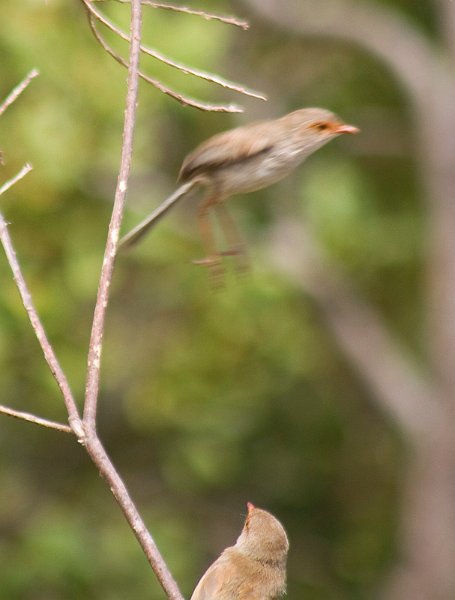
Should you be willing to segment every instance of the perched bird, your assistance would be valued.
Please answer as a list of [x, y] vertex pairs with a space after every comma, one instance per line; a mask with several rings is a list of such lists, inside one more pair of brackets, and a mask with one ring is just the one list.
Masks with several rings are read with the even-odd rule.
[[277, 519], [269, 513], [248, 503], [248, 512], [243, 529], [235, 545], [224, 550], [220, 556], [209, 568], [199, 582], [191, 596], [191, 600], [274, 600], [279, 598], [286, 592], [286, 562], [289, 544], [285, 530]]
[[[216, 267], [220, 262], [222, 256], [240, 254], [243, 249], [243, 243], [223, 203], [231, 195], [259, 190], [284, 178], [316, 150], [340, 134], [359, 132], [358, 128], [344, 123], [332, 112], [319, 108], [302, 108], [277, 119], [257, 122], [221, 133], [210, 138], [201, 144], [185, 158], [178, 177], [180, 187], [143, 221], [120, 240], [120, 247], [131, 247], [178, 201], [197, 185], [205, 186], [208, 192], [199, 205], [198, 214], [199, 226], [207, 257], [194, 262]], [[228, 250], [220, 252], [216, 250], [214, 237], [208, 214], [213, 207], [216, 211], [229, 246]]]

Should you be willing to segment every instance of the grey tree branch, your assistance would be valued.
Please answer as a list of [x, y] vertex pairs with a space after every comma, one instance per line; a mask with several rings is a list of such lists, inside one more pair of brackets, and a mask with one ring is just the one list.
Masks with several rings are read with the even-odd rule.
[[[164, 9], [196, 16], [201, 17], [207, 20], [217, 20], [223, 23], [239, 27], [245, 30], [249, 29], [249, 23], [246, 21], [233, 16], [219, 15], [189, 8], [184, 6], [179, 6], [166, 3], [154, 2], [150, 0], [142, 0], [142, 4], [151, 6], [153, 8]], [[128, 2], [131, 0], [119, 0], [122, 1]]]
[[119, 235], [126, 199], [126, 195], [131, 168], [138, 88], [141, 29], [142, 20], [141, 13], [141, 4], [139, 0], [134, 0], [131, 4], [131, 35], [130, 54], [128, 70], [128, 84], [124, 123], [122, 149], [119, 172], [115, 194], [114, 203], [102, 266], [95, 308], [89, 347], [84, 412], [83, 418], [85, 427], [92, 431], [96, 431], [96, 421], [99, 390], [101, 357], [105, 318], [113, 272]]
[[[451, 0], [439, 0], [440, 16], [445, 38], [446, 54], [443, 45], [434, 44], [408, 22], [399, 12], [373, 1], [360, 3], [349, 0], [304, 1], [286, 0], [286, 9], [271, 0], [243, 0], [258, 13], [282, 29], [305, 35], [327, 36], [354, 42], [384, 61], [407, 91], [416, 126], [418, 171], [427, 201], [426, 278], [427, 337], [429, 350], [429, 370], [435, 383], [425, 383], [402, 363], [410, 361], [402, 351], [395, 355], [399, 362], [392, 365], [404, 383], [404, 396], [398, 385], [387, 403], [385, 395], [378, 396], [385, 409], [394, 406], [398, 422], [405, 428], [408, 421], [417, 433], [427, 414], [429, 418], [424, 436], [413, 436], [412, 459], [404, 486], [405, 503], [403, 507], [399, 542], [402, 552], [402, 559], [385, 591], [385, 598], [450, 598], [454, 589], [455, 555], [455, 495], [453, 482], [455, 446], [453, 432], [455, 417], [455, 262], [455, 204], [452, 199], [455, 186], [455, 83], [454, 69], [455, 27], [455, 3]], [[332, 324], [349, 328], [350, 318], [341, 321], [343, 314], [319, 300], [320, 305]], [[362, 364], [366, 355], [351, 352], [346, 343], [346, 355]], [[388, 351], [386, 346], [378, 347], [377, 355], [382, 358]], [[387, 328], [380, 327], [381, 337], [388, 336]], [[370, 356], [369, 366], [376, 368], [374, 356]], [[414, 400], [411, 395], [413, 385], [417, 387]], [[412, 415], [413, 406], [418, 416]], [[410, 384], [406, 390], [406, 378]]]
[[[233, 16], [228, 16], [209, 13], [205, 11], [192, 9], [188, 7], [170, 4], [168, 3], [155, 2], [151, 0], [141, 0], [142, 5], [150, 6], [152, 8], [167, 10], [195, 16], [208, 20], [214, 20], [222, 22], [222, 23], [239, 27], [245, 30], [249, 29], [249, 23], [246, 21]], [[129, 4], [131, 0], [113, 0], [118, 3], [125, 4]], [[107, 2], [110, 0], [92, 0], [99, 3], [103, 2]]]
[[[177, 69], [183, 73], [192, 75], [245, 95], [254, 97], [259, 99], [266, 100], [264, 95], [239, 84], [227, 80], [217, 75], [193, 68], [169, 58], [154, 49], [141, 45], [140, 51], [160, 61], [169, 66]], [[100, 34], [93, 19], [97, 20], [123, 40], [129, 41], [128, 36], [116, 25], [95, 7], [96, 0], [81, 0], [90, 16], [90, 25], [96, 39], [109, 54], [114, 57], [116, 61], [125, 66], [125, 60], [107, 44]], [[155, 79], [140, 72], [140, 77], [155, 87], [183, 104], [204, 110], [223, 112], [243, 112], [242, 108], [234, 104], [222, 105], [213, 105], [201, 102], [174, 91]], [[214, 18], [214, 16], [202, 11], [192, 11], [181, 6], [181, 12], [197, 13], [205, 18]], [[151, 3], [155, 8], [164, 8], [177, 11], [177, 7], [170, 5], [159, 6], [159, 4]], [[219, 19], [225, 21], [225, 18], [219, 17]], [[233, 23], [232, 17], [229, 22]]]
[[[43, 352], [46, 361], [62, 393], [68, 413], [70, 426], [77, 435], [81, 435], [81, 421], [75, 400], [73, 396], [66, 376], [48, 339], [43, 325], [39, 317], [21, 270], [8, 230], [7, 223], [0, 211], [0, 238], [17, 287], [31, 324]], [[31, 165], [25, 165], [17, 175], [3, 185], [0, 194], [4, 192], [21, 179], [32, 169]], [[39, 417], [35, 417], [35, 423], [42, 424]], [[15, 89], [25, 89], [26, 85], [21, 88], [22, 84]], [[13, 101], [19, 96], [20, 90], [14, 97]]]
[[308, 36], [328, 37], [341, 39], [360, 45], [383, 60], [399, 78], [400, 83], [404, 83], [408, 89], [411, 102], [426, 108], [434, 80], [441, 77], [445, 79], [447, 74], [444, 64], [427, 38], [408, 22], [405, 16], [392, 9], [375, 2], [360, 3], [355, 0], [325, 0], [324, 4], [316, 0], [306, 0], [304, 4], [298, 0], [285, 0], [286, 11], [273, 0], [244, 0], [258, 15], [271, 21], [274, 25], [283, 29]]
[[455, 4], [454, 0], [435, 0], [435, 4], [439, 10], [439, 21], [446, 47], [450, 55], [453, 66], [455, 63]]
[[184, 600], [182, 595], [155, 543], [136, 507], [124, 483], [113, 465], [95, 431], [89, 433], [85, 441], [85, 445], [88, 453], [112, 492], [141, 546], [154, 572], [169, 600]]
[[62, 432], [69, 433], [73, 433], [72, 429], [67, 425], [39, 417], [30, 413], [22, 411], [15, 410], [0, 404], [0, 413], [2, 413], [17, 419], [23, 420], [42, 426], [46, 428], [54, 429]]
[[[224, 112], [237, 113], [244, 112], [242, 108], [235, 104], [217, 104], [205, 103], [185, 95], [179, 93], [164, 85], [158, 80], [152, 78], [139, 70], [139, 77], [152, 85], [158, 90], [176, 100], [182, 104], [201, 110], [213, 112]], [[121, 56], [108, 45], [98, 30], [96, 21], [93, 15], [89, 15], [89, 24], [95, 38], [107, 53], [113, 57], [118, 63], [127, 68], [129, 64]]]
[[[192, 75], [221, 86], [222, 87], [242, 93], [242, 94], [264, 100], [266, 99], [264, 95], [249, 89], [236, 83], [227, 80], [217, 75], [213, 74], [197, 69], [176, 61], [153, 49], [141, 44], [141, 52], [158, 60], [162, 63], [177, 69], [183, 73]], [[90, 0], [83, 0], [88, 11], [101, 23], [122, 39], [129, 42], [129, 37], [109, 19], [94, 7]]]
[[126, 487], [111, 461], [97, 435], [96, 425], [100, 380], [101, 357], [105, 319], [117, 248], [121, 223], [123, 215], [131, 167], [138, 92], [142, 18], [140, 0], [131, 0], [130, 50], [128, 68], [128, 80], [121, 159], [112, 215], [110, 223], [100, 278], [89, 347], [85, 401], [83, 418], [84, 434], [83, 442], [88, 453], [99, 470], [101, 476], [105, 479], [139, 542], [168, 598], [172, 600], [183, 600], [177, 584], [173, 578], [152, 537], [133, 502]]
[[284, 29], [302, 34], [335, 37], [359, 44], [383, 60], [406, 87], [411, 105], [414, 110], [419, 143], [417, 153], [423, 185], [427, 190], [428, 228], [428, 286], [429, 342], [432, 358], [432, 367], [439, 378], [441, 391], [446, 390], [446, 401], [453, 404], [455, 400], [449, 390], [455, 389], [454, 351], [455, 325], [455, 271], [453, 260], [455, 253], [455, 205], [452, 200], [455, 183], [455, 111], [455, 78], [452, 70], [448, 69], [440, 50], [434, 48], [428, 39], [409, 24], [398, 12], [372, 2], [360, 4], [351, 0], [328, 0], [322, 4], [316, 0], [307, 0], [303, 6], [299, 0], [286, 0], [286, 11], [271, 0], [245, 0], [258, 14]]
[[[133, 139], [138, 91], [139, 65], [141, 30], [141, 0], [131, 0], [131, 30], [130, 57], [128, 65], [128, 81], [121, 160], [113, 210], [106, 245], [93, 321], [88, 358], [86, 393], [84, 409], [84, 417], [82, 421], [67, 380], [50, 343], [35, 308], [17, 259], [4, 217], [0, 212], [0, 239], [24, 305], [49, 367], [61, 390], [68, 411], [70, 427], [32, 414], [0, 405], [0, 413], [45, 427], [69, 433], [74, 432], [84, 446], [114, 495], [149, 561], [168, 598], [172, 600], [184, 600], [177, 585], [130, 496], [127, 489], [108, 456], [97, 435], [96, 428], [97, 406], [99, 390], [102, 344], [105, 319], [121, 223], [125, 202], [132, 159]], [[17, 86], [0, 107], [2, 112], [15, 101], [37, 72], [33, 71]], [[29, 172], [32, 167], [26, 164], [19, 173], [0, 187], [0, 195], [6, 192]]]
[[33, 168], [30, 163], [26, 163], [18, 173], [9, 180], [0, 186], [0, 196], [4, 194], [7, 191], [30, 172]]
[[0, 105], [0, 117], [5, 111], [19, 96], [28, 86], [32, 79], [38, 76], [40, 72], [36, 69], [32, 69], [27, 75], [10, 93], [4, 101]]
[[322, 249], [304, 225], [281, 222], [274, 228], [271, 246], [272, 260], [280, 270], [292, 278], [301, 289], [315, 300], [337, 341], [355, 370], [372, 391], [380, 409], [388, 413], [409, 437], [416, 439], [430, 427], [445, 417], [445, 410], [436, 401], [440, 395], [434, 385], [417, 370], [404, 349], [391, 335], [375, 310], [362, 300], [342, 271], [330, 262]]

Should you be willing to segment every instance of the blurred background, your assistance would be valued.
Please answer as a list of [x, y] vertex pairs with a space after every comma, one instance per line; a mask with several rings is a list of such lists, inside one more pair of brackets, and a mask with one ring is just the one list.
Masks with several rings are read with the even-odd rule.
[[[206, 270], [190, 263], [202, 253], [195, 215], [196, 196], [178, 206], [137, 249], [118, 258], [105, 336], [99, 432], [186, 597], [208, 565], [240, 532], [248, 500], [274, 513], [286, 527], [290, 538], [288, 598], [293, 599], [449, 599], [455, 597], [455, 442], [453, 432], [455, 274], [453, 266], [454, 107], [455, 3], [432, 0], [297, 0], [199, 0], [190, 6], [249, 19], [249, 31], [188, 15], [144, 7], [144, 42], [167, 55], [267, 93], [268, 102], [242, 97], [143, 57], [143, 70], [187, 95], [213, 102], [236, 102], [246, 107], [243, 115], [210, 114], [185, 107], [141, 82], [132, 177], [124, 226], [126, 231], [172, 191], [184, 155], [212, 134], [256, 119], [273, 118], [303, 106], [325, 106], [362, 130], [362, 135], [342, 137], [316, 153], [290, 179], [260, 192], [229, 200], [229, 207], [248, 243], [252, 270], [240, 279], [228, 259], [225, 289], [213, 291]], [[3, 183], [29, 160], [35, 169], [0, 200], [33, 298], [78, 400], [84, 398], [84, 374], [93, 307], [119, 165], [126, 71], [99, 47], [90, 32], [82, 3], [59, 0], [2, 3], [0, 10], [1, 98], [35, 66], [41, 74], [0, 120]], [[0, 596], [9, 600], [42, 600], [161, 598], [165, 597], [121, 513], [87, 456], [72, 437], [0, 416]], [[0, 259], [0, 403], [64, 422], [65, 408], [29, 325], [4, 257]], [[127, 29], [129, 6], [105, 2], [97, 6]], [[125, 55], [126, 48], [107, 35], [112, 44]]]

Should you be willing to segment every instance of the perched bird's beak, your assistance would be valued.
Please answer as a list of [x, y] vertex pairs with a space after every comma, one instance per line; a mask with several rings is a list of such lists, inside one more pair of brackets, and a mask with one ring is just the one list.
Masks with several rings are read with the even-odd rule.
[[334, 132], [340, 134], [355, 134], [359, 133], [360, 129], [352, 125], [344, 124], [339, 124], [334, 128]]

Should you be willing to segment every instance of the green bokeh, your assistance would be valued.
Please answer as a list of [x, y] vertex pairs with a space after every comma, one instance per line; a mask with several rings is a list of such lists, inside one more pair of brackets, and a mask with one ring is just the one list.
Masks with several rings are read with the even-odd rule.
[[[209, 101], [242, 101], [248, 109], [246, 117], [206, 114], [182, 106], [141, 82], [134, 162], [126, 223], [133, 224], [172, 189], [183, 155], [206, 137], [241, 122], [311, 104], [329, 106], [354, 123], [358, 114], [368, 127], [370, 113], [397, 125], [401, 154], [388, 156], [378, 131], [369, 134], [373, 152], [351, 137], [324, 148], [287, 182], [231, 203], [234, 214], [250, 244], [252, 273], [240, 279], [230, 267], [225, 288], [217, 293], [210, 289], [206, 272], [190, 263], [201, 254], [192, 200], [175, 211], [138, 250], [118, 260], [106, 330], [100, 406], [100, 433], [187, 597], [204, 568], [239, 532], [247, 500], [273, 511], [290, 533], [289, 597], [312, 600], [371, 598], [395, 557], [395, 538], [403, 449], [397, 430], [376, 408], [366, 388], [344, 359], [312, 302], [272, 269], [264, 243], [278, 201], [291, 218], [305, 218], [331, 257], [343, 266], [361, 291], [418, 353], [419, 290], [422, 214], [417, 190], [409, 108], [394, 78], [361, 50], [332, 42], [291, 38], [257, 21], [249, 33], [189, 16], [149, 9], [144, 26], [145, 43], [181, 61], [267, 91], [270, 105], [243, 98], [144, 58], [143, 69], [181, 91]], [[1, 147], [6, 157], [0, 181], [12, 176], [28, 160], [35, 170], [1, 200], [33, 298], [78, 399], [83, 398], [87, 342], [120, 154], [126, 72], [100, 50], [90, 34], [82, 6], [73, 1], [3, 2], [0, 11], [1, 94], [2, 98], [34, 66], [42, 73], [0, 120]], [[11, 600], [163, 598], [161, 591], [123, 517], [82, 450], [70, 437], [0, 417], [0, 595]], [[0, 260], [0, 403], [63, 421], [64, 407], [29, 327], [4, 259]], [[422, 24], [431, 11], [430, 2], [400, 1], [400, 9]], [[111, 17], [127, 27], [127, 6], [99, 4]], [[199, 7], [233, 13], [229, 1], [200, 3]], [[126, 46], [110, 39], [122, 53]]]

